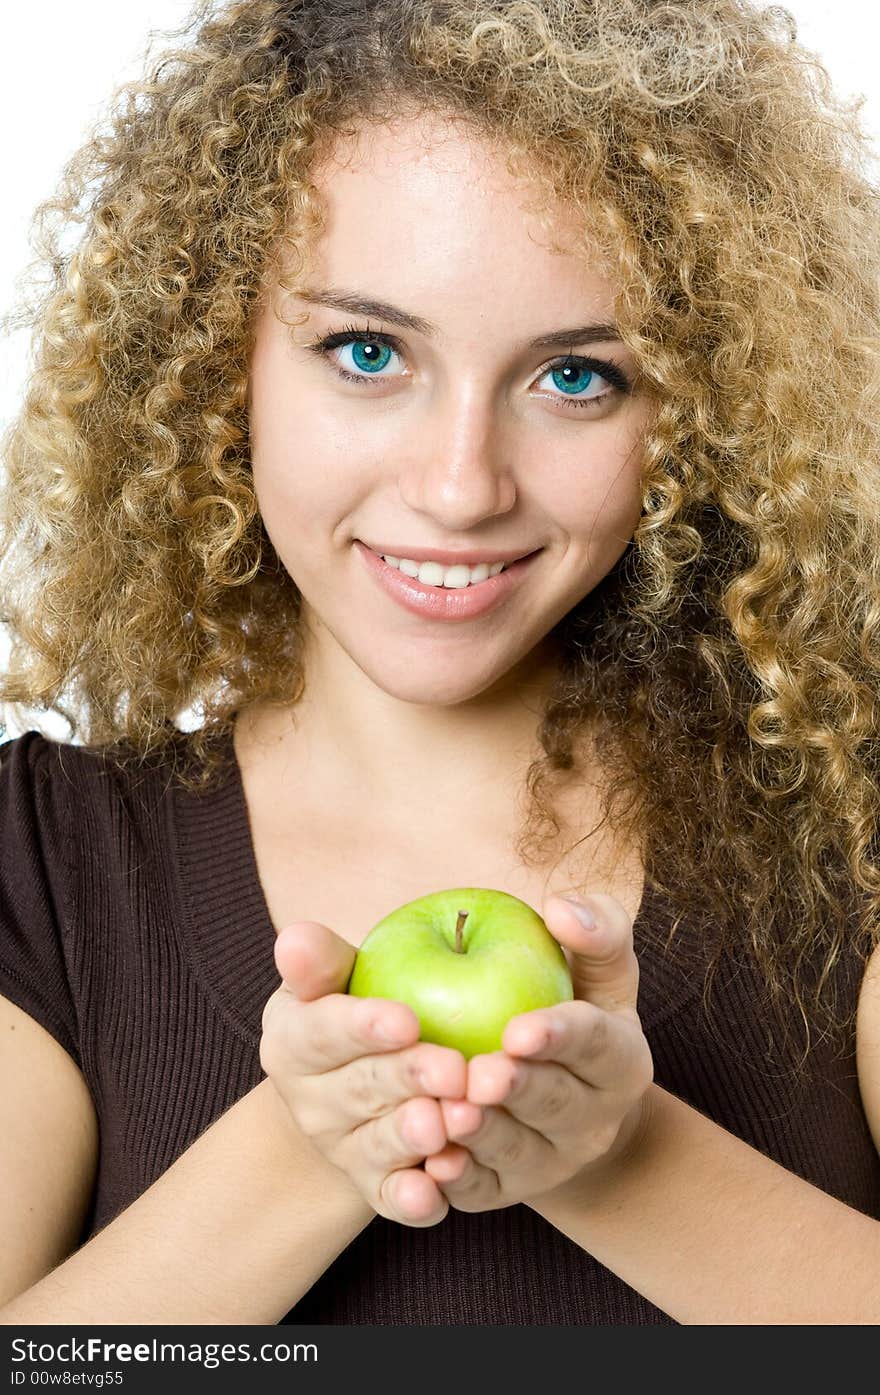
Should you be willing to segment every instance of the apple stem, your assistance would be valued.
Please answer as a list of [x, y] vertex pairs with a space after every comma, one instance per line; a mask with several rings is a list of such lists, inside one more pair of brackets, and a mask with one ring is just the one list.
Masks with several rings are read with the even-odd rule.
[[464, 923], [468, 915], [468, 911], [459, 910], [457, 923], [455, 929], [455, 952], [460, 953], [464, 952], [462, 944], [462, 930]]

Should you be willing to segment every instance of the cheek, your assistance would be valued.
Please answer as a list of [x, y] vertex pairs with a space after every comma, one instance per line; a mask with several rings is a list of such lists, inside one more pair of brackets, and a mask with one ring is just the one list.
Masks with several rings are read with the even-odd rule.
[[[296, 525], [298, 519], [332, 519], [335, 512], [350, 505], [353, 490], [358, 487], [350, 433], [338, 412], [331, 411], [323, 394], [297, 375], [275, 338], [266, 343], [258, 342], [251, 364], [249, 388], [249, 429], [252, 470], [257, 501], [271, 537], [270, 522], [283, 531]], [[357, 462], [363, 475], [362, 460]]]
[[325, 548], [334, 546], [339, 529], [356, 508], [359, 500], [358, 482], [352, 475], [351, 450], [341, 459], [322, 440], [312, 441], [299, 427], [288, 434], [281, 433], [273, 422], [270, 430], [253, 442], [251, 455], [254, 492], [265, 530], [281, 560], [290, 574], [304, 579]]
[[335, 482], [326, 461], [317, 469], [310, 469], [305, 461], [301, 442], [296, 450], [274, 455], [257, 450], [252, 457], [252, 472], [257, 504], [267, 532], [282, 557], [287, 546], [299, 547], [299, 540], [315, 542], [318, 533], [332, 529], [341, 511], [345, 509], [347, 496], [342, 481]]
[[283, 528], [285, 520], [294, 523], [298, 515], [308, 515], [331, 490], [334, 474], [330, 452], [320, 444], [320, 435], [314, 430], [309, 415], [291, 391], [277, 391], [270, 374], [254, 374], [252, 378], [249, 417], [250, 453], [254, 486], [259, 507], [271, 537], [273, 522]]
[[585, 463], [583, 459], [573, 462], [565, 480], [556, 482], [552, 499], [546, 500], [546, 505], [573, 542], [589, 543], [591, 547], [612, 550], [629, 540], [642, 512], [641, 459], [621, 459], [619, 451], [610, 459], [599, 451], [591, 451], [590, 459]]

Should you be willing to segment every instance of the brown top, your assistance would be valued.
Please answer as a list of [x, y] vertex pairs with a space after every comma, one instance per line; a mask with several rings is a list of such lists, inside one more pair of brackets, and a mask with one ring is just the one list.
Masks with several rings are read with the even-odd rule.
[[[221, 785], [206, 795], [189, 794], [172, 779], [171, 766], [157, 761], [122, 772], [99, 754], [29, 732], [0, 746], [0, 991], [49, 1030], [83, 1070], [100, 1121], [100, 1159], [95, 1192], [80, 1244], [129, 1206], [211, 1123], [264, 1078], [259, 1061], [260, 1014], [279, 983], [273, 955], [275, 934], [258, 876], [242, 783], [231, 740]], [[656, 1082], [788, 1169], [856, 1209], [880, 1220], [880, 1164], [861, 1105], [853, 1040], [836, 1060], [816, 1047], [812, 1079], [799, 1084], [785, 1062], [767, 1060], [769, 1021], [761, 1005], [761, 982], [746, 956], [728, 956], [715, 980], [712, 1024], [702, 1010], [697, 938], [683, 924], [674, 957], [666, 958], [660, 945], [673, 911], [652, 885], [646, 867], [645, 893], [633, 931], [640, 967], [639, 1011], [654, 1057]], [[498, 1211], [470, 1214], [453, 1210], [433, 1228], [407, 1227], [376, 1216], [287, 1315], [284, 1322], [411, 1325], [677, 1325], [670, 1318], [521, 1203]], [[862, 969], [852, 957], [842, 959], [843, 1004], [855, 1005]]]

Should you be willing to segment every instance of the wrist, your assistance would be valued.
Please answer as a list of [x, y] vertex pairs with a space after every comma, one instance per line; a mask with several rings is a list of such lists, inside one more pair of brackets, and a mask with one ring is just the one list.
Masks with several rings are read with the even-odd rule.
[[282, 1096], [271, 1079], [267, 1077], [255, 1088], [254, 1095], [262, 1093], [262, 1106], [271, 1129], [273, 1159], [280, 1165], [284, 1193], [292, 1198], [309, 1188], [317, 1201], [334, 1196], [353, 1222], [361, 1221], [360, 1229], [374, 1218], [376, 1213], [346, 1173], [325, 1156], [316, 1145], [296, 1124]]
[[655, 1088], [652, 1083], [625, 1117], [611, 1147], [598, 1158], [587, 1164], [564, 1183], [526, 1202], [543, 1215], [545, 1205], [561, 1202], [577, 1204], [594, 1199], [598, 1192], [606, 1182], [619, 1178], [633, 1166], [644, 1150], [652, 1126], [656, 1099]]

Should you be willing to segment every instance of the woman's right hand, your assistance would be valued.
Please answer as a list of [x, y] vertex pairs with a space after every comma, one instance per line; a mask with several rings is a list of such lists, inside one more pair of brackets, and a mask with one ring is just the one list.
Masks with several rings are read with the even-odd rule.
[[[262, 1019], [260, 1065], [283, 1099], [297, 1126], [335, 1166], [345, 1172], [372, 1208], [383, 1217], [412, 1226], [433, 1226], [446, 1216], [450, 1203], [421, 1165], [426, 1156], [442, 1151], [448, 1140], [439, 1098], [465, 1100], [468, 1065], [460, 1051], [419, 1040], [419, 1021], [407, 1005], [389, 999], [349, 997], [346, 990], [357, 952], [349, 943], [318, 922], [303, 921], [284, 928], [276, 937], [275, 960], [282, 982], [266, 1003]], [[475, 1129], [482, 1120], [482, 1108], [466, 1102], [460, 1107], [472, 1109]]]

